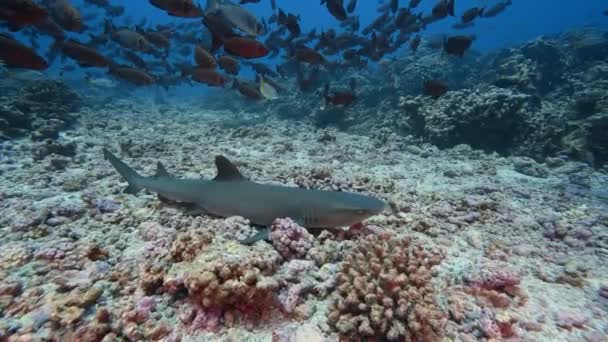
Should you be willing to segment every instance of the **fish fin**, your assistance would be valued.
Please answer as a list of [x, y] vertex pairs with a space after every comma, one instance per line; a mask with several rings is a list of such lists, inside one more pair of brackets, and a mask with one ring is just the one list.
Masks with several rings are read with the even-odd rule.
[[237, 181], [246, 179], [239, 171], [237, 167], [233, 164], [225, 157], [221, 155], [215, 156], [215, 162], [217, 169], [217, 176], [212, 180], [217, 181]]
[[269, 239], [269, 230], [268, 228], [264, 228], [260, 230], [255, 234], [254, 235], [239, 241], [241, 244], [248, 245], [254, 244], [256, 242], [262, 240], [268, 241]]
[[157, 161], [157, 167], [155, 177], [170, 177], [170, 175], [167, 171], [163, 164], [159, 161], [158, 163]]
[[126, 193], [131, 194], [135, 194], [144, 188], [138, 182], [143, 178], [138, 173], [104, 147], [103, 149], [104, 159], [109, 160], [122, 177], [127, 181], [129, 185], [123, 190]]

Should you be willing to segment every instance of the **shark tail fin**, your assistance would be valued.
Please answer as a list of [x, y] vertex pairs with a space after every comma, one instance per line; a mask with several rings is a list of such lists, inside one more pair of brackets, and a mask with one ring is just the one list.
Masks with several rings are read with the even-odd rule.
[[239, 241], [243, 244], [245, 245], [249, 245], [253, 244], [258, 241], [263, 240], [269, 241], [269, 230], [268, 228], [264, 228], [260, 230], [257, 233], [252, 236], [249, 237]]
[[144, 188], [140, 185], [140, 181], [143, 177], [104, 147], [103, 150], [104, 159], [109, 160], [122, 177], [128, 182], [128, 186], [124, 189], [124, 193], [135, 194]]

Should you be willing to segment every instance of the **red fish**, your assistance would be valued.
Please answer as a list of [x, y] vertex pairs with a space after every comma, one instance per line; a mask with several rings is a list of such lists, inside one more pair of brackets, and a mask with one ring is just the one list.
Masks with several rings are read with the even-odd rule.
[[77, 32], [83, 32], [86, 28], [83, 22], [82, 16], [79, 11], [66, 0], [58, 0], [52, 8], [51, 13], [55, 21], [64, 29], [68, 31]]
[[194, 55], [195, 61], [198, 66], [202, 68], [209, 68], [213, 69], [217, 67], [217, 64], [213, 55], [206, 50], [206, 49], [199, 45], [197, 45], [194, 50]]
[[56, 53], [59, 49], [65, 55], [72, 59], [76, 60], [79, 65], [83, 67], [106, 67], [110, 65], [110, 61], [94, 49], [84, 45], [74, 40], [69, 40], [63, 42], [57, 41], [51, 48], [51, 53]]
[[143, 71], [138, 69], [127, 67], [120, 66], [116, 67], [111, 67], [110, 74], [129, 82], [139, 86], [151, 85], [151, 84], [155, 83], [155, 78]]
[[262, 43], [250, 38], [242, 37], [232, 37], [224, 41], [224, 49], [230, 53], [247, 59], [264, 57], [270, 52]]
[[191, 75], [192, 79], [196, 81], [210, 86], [223, 87], [229, 79], [225, 76], [212, 69], [202, 68], [196, 68], [191, 71]]
[[309, 63], [310, 64], [321, 64], [325, 62], [325, 60], [323, 56], [319, 53], [313, 49], [305, 46], [301, 46], [303, 47], [298, 47], [295, 52], [295, 54], [298, 60]]
[[2, 0], [0, 3], [0, 21], [2, 20], [7, 22], [11, 31], [17, 31], [27, 25], [33, 25], [42, 22], [47, 16], [46, 10], [39, 6], [32, 0]]
[[224, 70], [229, 74], [233, 75], [237, 75], [239, 71], [239, 61], [229, 56], [222, 56], [218, 58], [218, 62], [220, 66], [220, 68]]
[[22, 44], [6, 35], [0, 34], [0, 58], [7, 66], [12, 67], [36, 70], [44, 70], [48, 68], [49, 64], [32, 49]]
[[165, 11], [172, 16], [190, 18], [195, 18], [203, 16], [203, 12], [199, 7], [194, 4], [192, 0], [149, 0], [149, 3], [156, 7]]

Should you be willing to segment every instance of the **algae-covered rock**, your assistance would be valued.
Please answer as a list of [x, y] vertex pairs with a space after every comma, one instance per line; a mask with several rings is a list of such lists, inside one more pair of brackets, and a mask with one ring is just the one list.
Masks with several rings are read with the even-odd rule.
[[206, 308], [247, 310], [272, 305], [273, 294], [279, 287], [279, 283], [274, 276], [283, 258], [272, 247], [266, 244], [257, 244], [253, 246], [246, 246], [234, 241], [220, 239], [216, 239], [202, 248], [199, 253], [193, 260], [180, 262], [173, 265], [165, 278], [165, 288], [172, 289], [185, 288], [192, 299]]

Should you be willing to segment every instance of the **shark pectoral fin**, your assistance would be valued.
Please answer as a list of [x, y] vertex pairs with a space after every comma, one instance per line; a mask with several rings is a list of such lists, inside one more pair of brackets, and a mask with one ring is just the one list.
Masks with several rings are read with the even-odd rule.
[[264, 228], [260, 230], [257, 233], [252, 236], [245, 239], [238, 241], [242, 244], [246, 245], [250, 245], [256, 242], [261, 240], [265, 240], [268, 241], [269, 239], [269, 230], [268, 228]]

